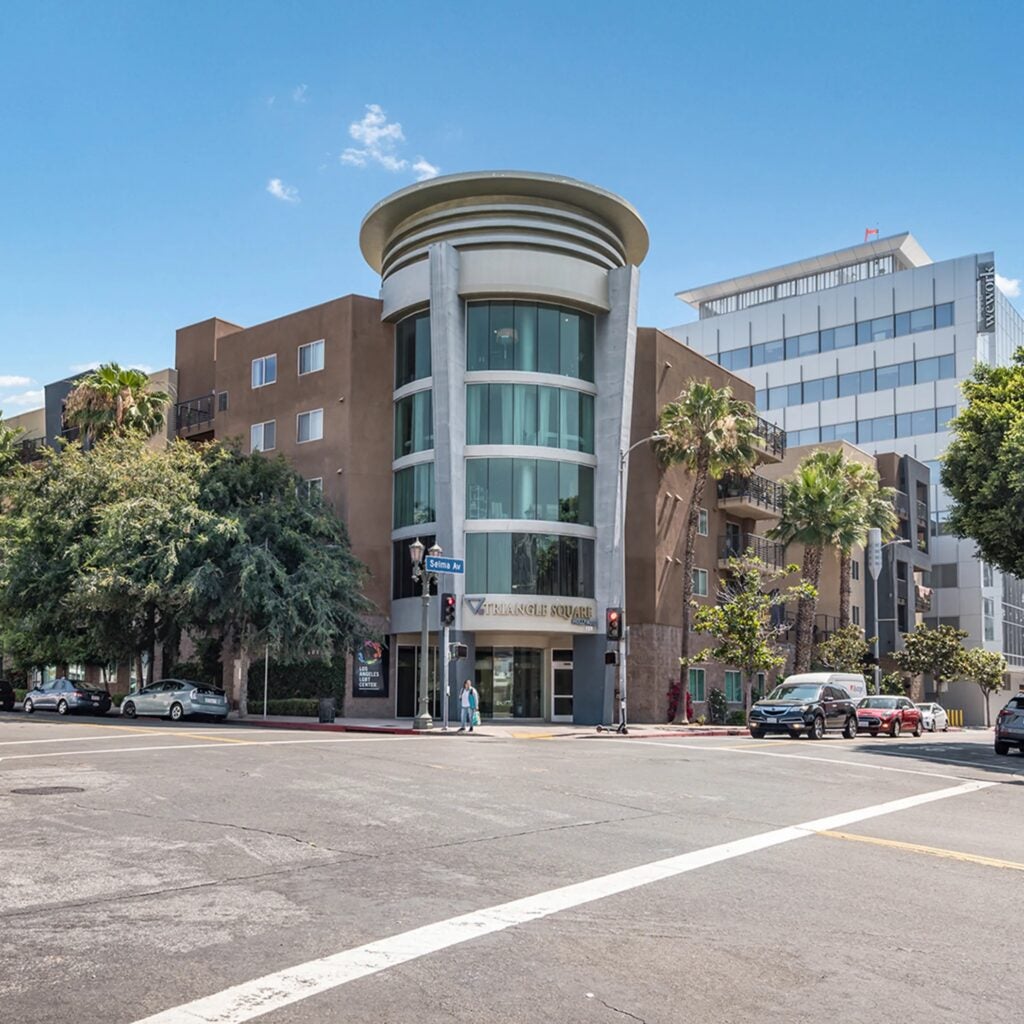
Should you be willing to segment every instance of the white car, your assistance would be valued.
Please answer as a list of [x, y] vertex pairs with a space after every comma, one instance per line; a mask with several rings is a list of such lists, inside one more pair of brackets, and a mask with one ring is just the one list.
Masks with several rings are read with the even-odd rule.
[[948, 717], [944, 708], [937, 703], [930, 702], [916, 704], [922, 715], [923, 729], [932, 732], [939, 730], [948, 731]]

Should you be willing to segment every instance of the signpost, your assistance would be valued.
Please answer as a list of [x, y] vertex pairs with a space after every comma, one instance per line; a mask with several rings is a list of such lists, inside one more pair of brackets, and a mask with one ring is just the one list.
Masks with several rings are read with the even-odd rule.
[[[455, 615], [455, 595], [445, 594], [442, 598], [442, 649], [444, 653], [442, 689], [442, 731], [448, 731], [449, 717], [451, 646], [449, 640], [449, 630]], [[463, 575], [465, 571], [465, 560], [449, 557], [428, 555], [425, 559], [425, 571], [437, 574]], [[449, 598], [452, 604], [447, 609], [444, 603]]]

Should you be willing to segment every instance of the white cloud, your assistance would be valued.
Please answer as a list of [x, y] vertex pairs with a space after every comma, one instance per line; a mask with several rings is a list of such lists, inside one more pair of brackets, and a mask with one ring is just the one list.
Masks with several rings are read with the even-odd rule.
[[19, 387], [26, 387], [32, 383], [32, 379], [28, 377], [13, 375], [0, 375], [0, 388]]
[[431, 179], [437, 176], [440, 171], [439, 167], [430, 163], [422, 157], [417, 157], [416, 161], [412, 164], [412, 169], [417, 175], [417, 181], [423, 181]]
[[266, 187], [267, 192], [279, 200], [290, 203], [297, 203], [300, 201], [297, 188], [291, 186], [285, 185], [280, 178], [271, 178]]
[[1009, 279], [997, 273], [995, 275], [996, 285], [1003, 294], [1010, 298], [1018, 298], [1021, 294], [1021, 284], [1020, 279]]
[[83, 373], [95, 369], [101, 365], [100, 360], [94, 360], [92, 361], [76, 363], [70, 365], [69, 370], [73, 373]]
[[295, 103], [306, 103], [308, 98], [307, 91], [307, 85], [303, 83], [295, 87], [292, 92], [292, 98]]
[[406, 141], [401, 124], [396, 121], [390, 121], [381, 106], [377, 104], [368, 104], [363, 119], [349, 124], [349, 136], [360, 145], [346, 148], [340, 156], [341, 162], [349, 166], [364, 167], [371, 163], [375, 163], [392, 173], [396, 173], [411, 169], [420, 181], [435, 177], [440, 169], [419, 155], [410, 167], [409, 160], [399, 155], [398, 146]]
[[13, 408], [28, 409], [42, 406], [44, 402], [44, 391], [40, 389], [34, 389], [15, 394], [0, 396], [0, 409], [9, 409]]

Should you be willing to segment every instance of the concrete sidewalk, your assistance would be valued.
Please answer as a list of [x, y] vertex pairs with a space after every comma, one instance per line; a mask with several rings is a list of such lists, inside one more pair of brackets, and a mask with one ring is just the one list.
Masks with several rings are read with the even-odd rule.
[[[674, 736], [718, 736], [747, 735], [747, 729], [739, 726], [709, 726], [641, 723], [631, 724], [627, 736], [621, 737], [616, 732], [600, 731], [594, 726], [582, 726], [565, 723], [523, 722], [512, 720], [498, 722], [488, 721], [475, 728], [471, 735], [495, 739], [552, 739], [612, 737], [623, 738], [644, 738]], [[332, 723], [322, 723], [307, 717], [288, 716], [262, 717], [255, 714], [240, 720], [233, 711], [226, 721], [242, 726], [313, 731], [377, 733], [399, 735], [432, 736], [469, 736], [459, 732], [457, 723], [452, 723], [446, 733], [438, 720], [429, 732], [413, 730], [410, 719], [379, 719], [339, 717]]]

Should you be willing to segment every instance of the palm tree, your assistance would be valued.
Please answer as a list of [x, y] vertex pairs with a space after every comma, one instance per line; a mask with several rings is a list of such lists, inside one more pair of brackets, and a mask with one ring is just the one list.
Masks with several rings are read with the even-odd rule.
[[171, 399], [167, 393], [150, 388], [148, 375], [141, 370], [121, 368], [117, 363], [107, 363], [90, 372], [78, 380], [65, 401], [65, 419], [68, 425], [79, 428], [88, 440], [95, 441], [110, 433], [122, 434], [132, 430], [141, 431], [146, 437], [156, 433], [165, 423], [165, 410]]
[[894, 507], [895, 489], [881, 486], [878, 474], [874, 467], [849, 459], [842, 468], [847, 489], [852, 500], [848, 504], [846, 518], [838, 540], [840, 553], [840, 599], [839, 624], [841, 628], [849, 625], [851, 620], [852, 552], [854, 545], [865, 545], [868, 528], [881, 529], [883, 542], [890, 540], [896, 533], [898, 522]]
[[664, 440], [656, 442], [659, 456], [664, 466], [682, 466], [693, 479], [685, 530], [682, 575], [681, 691], [678, 716], [686, 722], [693, 568], [695, 547], [700, 511], [708, 478], [717, 480], [727, 475], [747, 476], [751, 472], [757, 456], [755, 443], [756, 417], [750, 404], [734, 397], [730, 387], [715, 388], [710, 381], [690, 380], [675, 401], [666, 404], [659, 414], [659, 433], [664, 434]]
[[850, 499], [843, 470], [844, 460], [842, 452], [819, 452], [807, 456], [797, 467], [792, 478], [787, 481], [780, 520], [768, 535], [784, 544], [796, 542], [804, 546], [802, 578], [814, 588], [813, 595], [807, 594], [799, 598], [797, 607], [794, 673], [807, 672], [810, 666], [813, 627], [824, 548], [828, 546], [839, 546], [848, 527]]

